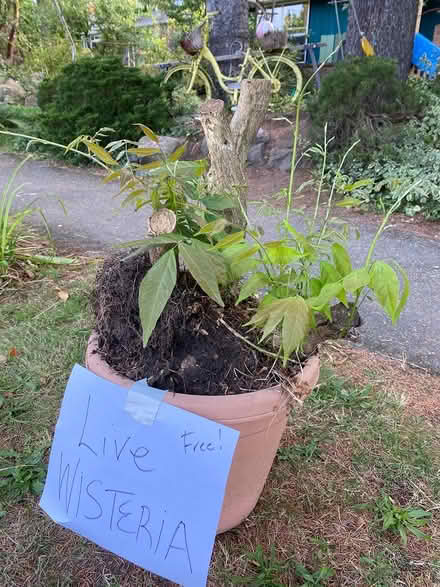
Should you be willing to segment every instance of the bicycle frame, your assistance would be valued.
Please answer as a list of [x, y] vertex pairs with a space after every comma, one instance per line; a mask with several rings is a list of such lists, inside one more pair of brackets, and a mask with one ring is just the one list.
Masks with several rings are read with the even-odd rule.
[[[241, 83], [244, 77], [246, 66], [249, 64], [257, 68], [265, 79], [269, 80], [272, 83], [279, 81], [272, 77], [270, 70], [268, 74], [264, 69], [264, 54], [260, 48], [261, 56], [261, 60], [253, 58], [250, 47], [245, 51], [243, 61], [240, 65], [240, 73], [236, 76], [227, 76], [222, 73], [215, 57], [208, 47], [209, 31], [208, 21], [209, 14], [201, 26], [204, 26], [203, 37], [204, 44], [198, 55], [193, 60], [191, 65], [192, 69], [192, 74], [189, 86], [186, 90], [188, 94], [192, 90], [201, 61], [205, 59], [210, 63], [216, 77], [220, 86], [225, 92], [234, 96], [235, 102], [239, 91], [235, 88], [231, 89], [225, 83], [226, 81]], [[283, 50], [281, 55], [285, 54]]]

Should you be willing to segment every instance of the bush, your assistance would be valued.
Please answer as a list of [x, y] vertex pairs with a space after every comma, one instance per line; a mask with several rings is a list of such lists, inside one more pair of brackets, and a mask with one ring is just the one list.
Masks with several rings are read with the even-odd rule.
[[[366, 161], [361, 158], [351, 160], [344, 166], [342, 183], [352, 184], [359, 179], [372, 179], [371, 183], [355, 191], [353, 195], [366, 204], [380, 208], [389, 208], [411, 184], [417, 183], [402, 202], [401, 211], [410, 216], [421, 213], [428, 219], [440, 220], [440, 98], [430, 92], [426, 82], [417, 81], [414, 86], [415, 91], [424, 99], [427, 107], [423, 120], [414, 120], [404, 125], [396, 125], [388, 132], [382, 132], [380, 148]], [[334, 175], [335, 164], [329, 168], [329, 176]]]
[[376, 141], [377, 134], [387, 124], [408, 119], [421, 114], [423, 102], [413, 85], [403, 82], [397, 77], [395, 64], [392, 60], [376, 57], [363, 57], [344, 61], [336, 65], [335, 69], [323, 79], [320, 91], [309, 100], [308, 106], [314, 131], [317, 139], [321, 137], [324, 126], [328, 123], [328, 137], [335, 137], [330, 146], [334, 150], [343, 150], [356, 139], [361, 139], [363, 152], [369, 152], [377, 146]]
[[171, 88], [161, 85], [162, 77], [151, 77], [143, 73], [139, 69], [123, 67], [119, 59], [110, 57], [87, 57], [65, 67], [61, 73], [53, 79], [43, 81], [39, 88], [38, 101], [42, 111], [39, 133], [41, 138], [66, 145], [79, 135], [93, 135], [101, 128], [106, 127], [114, 130], [108, 132], [103, 145], [111, 141], [123, 138], [133, 140], [139, 139], [139, 132], [134, 123], [142, 123], [156, 130], [169, 128], [170, 124], [168, 105]]

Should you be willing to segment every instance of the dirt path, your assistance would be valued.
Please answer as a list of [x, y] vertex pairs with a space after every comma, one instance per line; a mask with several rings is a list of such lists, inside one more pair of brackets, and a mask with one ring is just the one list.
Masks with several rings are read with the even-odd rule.
[[[387, 230], [377, 246], [377, 257], [385, 259], [394, 259], [407, 269], [411, 281], [412, 291], [408, 304], [397, 326], [393, 328], [374, 302], [367, 300], [361, 309], [364, 322], [360, 330], [360, 342], [372, 350], [381, 351], [440, 372], [440, 355], [438, 348], [440, 333], [440, 264], [439, 224], [432, 224], [427, 230], [426, 223], [408, 223], [405, 218], [396, 217], [392, 227]], [[100, 174], [94, 171], [57, 165], [42, 160], [30, 160], [21, 171], [18, 181], [24, 184], [17, 199], [17, 205], [21, 207], [37, 199], [39, 204], [44, 210], [53, 235], [60, 243], [80, 249], [95, 250], [109, 249], [114, 244], [144, 237], [147, 210], [134, 214], [131, 209], [119, 207], [120, 201], [114, 198], [118, 191], [118, 184], [102, 185]], [[378, 216], [348, 213], [353, 226], [360, 229], [361, 239], [350, 241], [349, 246], [356, 266], [363, 262], [371, 240], [380, 221]], [[250, 175], [250, 200], [257, 200], [277, 192], [286, 185], [287, 174], [280, 172], [262, 172], [251, 170]], [[2, 154], [0, 158], [0, 190], [6, 182], [17, 161], [12, 155]], [[265, 238], [276, 238], [276, 218], [259, 215], [258, 222], [265, 229]], [[299, 230], [304, 226], [301, 217], [295, 216], [291, 221]], [[251, 206], [251, 217], [256, 218], [258, 206]], [[416, 230], [408, 229], [412, 224], [425, 226]], [[33, 222], [41, 224], [41, 219], [36, 215]], [[63, 202], [64, 210], [59, 201]]]

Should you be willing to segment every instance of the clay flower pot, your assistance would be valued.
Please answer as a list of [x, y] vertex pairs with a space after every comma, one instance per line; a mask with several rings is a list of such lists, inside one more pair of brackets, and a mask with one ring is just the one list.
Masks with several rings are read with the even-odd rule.
[[[221, 533], [236, 527], [248, 516], [255, 506], [262, 491], [280, 443], [287, 422], [289, 399], [288, 395], [278, 386], [267, 389], [238, 395], [222, 396], [206, 396], [170, 393], [166, 393], [164, 400], [168, 403], [225, 425], [240, 431], [240, 436], [233, 459], [226, 488], [222, 511], [217, 532]], [[97, 351], [97, 337], [93, 333], [89, 340], [86, 355], [86, 365], [89, 370], [99, 376], [123, 387], [128, 388], [133, 385], [133, 381], [118, 374], [104, 361]], [[301, 373], [297, 375], [296, 384], [299, 390], [310, 391], [318, 382], [320, 365], [319, 357], [313, 356], [306, 364]]]

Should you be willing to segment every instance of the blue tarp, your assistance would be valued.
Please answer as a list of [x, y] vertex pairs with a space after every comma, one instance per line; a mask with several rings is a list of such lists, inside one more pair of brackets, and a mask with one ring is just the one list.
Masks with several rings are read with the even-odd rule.
[[436, 77], [440, 56], [440, 48], [418, 32], [415, 36], [412, 63], [420, 70], [427, 73], [432, 78]]

